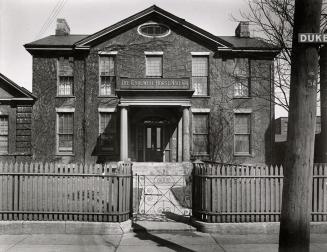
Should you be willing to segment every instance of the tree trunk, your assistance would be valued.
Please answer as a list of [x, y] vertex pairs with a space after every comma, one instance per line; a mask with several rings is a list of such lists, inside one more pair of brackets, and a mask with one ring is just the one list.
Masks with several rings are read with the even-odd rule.
[[327, 47], [326, 45], [320, 48], [320, 92], [321, 114], [321, 132], [319, 141], [320, 143], [320, 162], [325, 163], [327, 163]]
[[316, 117], [316, 93], [317, 87], [318, 53], [317, 46], [312, 44], [302, 44], [298, 43], [298, 33], [319, 33], [319, 27], [321, 8], [321, 0], [295, 0], [295, 7], [291, 61], [290, 111], [289, 109], [289, 116], [286, 160], [284, 165], [285, 173], [283, 188], [282, 208], [280, 225], [279, 248], [279, 252], [290, 251], [309, 251], [310, 243], [310, 233], [312, 177], [312, 172], [314, 152], [314, 144]]

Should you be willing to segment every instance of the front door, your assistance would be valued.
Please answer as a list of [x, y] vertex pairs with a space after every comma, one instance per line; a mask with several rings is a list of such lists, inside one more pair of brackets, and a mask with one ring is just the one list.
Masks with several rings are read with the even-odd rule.
[[162, 126], [154, 125], [145, 125], [145, 161], [148, 162], [162, 162], [163, 160], [163, 145], [162, 141], [163, 137], [163, 128]]

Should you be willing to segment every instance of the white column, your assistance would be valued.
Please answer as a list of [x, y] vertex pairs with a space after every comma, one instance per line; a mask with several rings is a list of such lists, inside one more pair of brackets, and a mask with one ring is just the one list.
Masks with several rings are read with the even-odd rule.
[[190, 125], [190, 114], [189, 107], [183, 107], [183, 161], [190, 161], [190, 129], [189, 131]]
[[121, 111], [120, 128], [120, 160], [122, 161], [126, 161], [128, 158], [128, 114], [127, 107], [121, 107]]
[[183, 118], [179, 119], [178, 125], [177, 136], [177, 151], [178, 155], [177, 153], [178, 159], [177, 157], [178, 162], [182, 162], [183, 152], [183, 129], [182, 125], [183, 123], [182, 119]]

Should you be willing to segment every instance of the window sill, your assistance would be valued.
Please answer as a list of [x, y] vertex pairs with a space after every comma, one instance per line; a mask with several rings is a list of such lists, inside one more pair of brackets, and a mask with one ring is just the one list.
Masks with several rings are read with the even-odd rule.
[[56, 156], [75, 156], [75, 154], [73, 153], [58, 153], [57, 151]]
[[118, 98], [118, 96], [116, 95], [98, 95], [98, 98]]
[[193, 95], [192, 98], [210, 98], [210, 96], [208, 95]]
[[20, 153], [16, 152], [18, 153], [0, 153], [0, 156], [31, 156], [31, 153], [18, 152]]
[[243, 96], [245, 97], [239, 96], [234, 96], [233, 99], [252, 99], [252, 97], [247, 97]]
[[99, 156], [116, 156], [117, 154], [118, 153], [110, 152], [101, 152], [96, 154]]
[[234, 156], [237, 157], [253, 157], [253, 154], [245, 153], [234, 153]]
[[57, 95], [56, 98], [76, 98], [76, 96], [72, 95]]

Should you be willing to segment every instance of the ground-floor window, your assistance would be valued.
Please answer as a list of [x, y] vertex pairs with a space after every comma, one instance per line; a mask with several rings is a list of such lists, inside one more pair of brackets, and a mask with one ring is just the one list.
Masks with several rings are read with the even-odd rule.
[[57, 114], [57, 147], [58, 153], [72, 153], [73, 151], [73, 116], [74, 114], [70, 112], [61, 112]]
[[194, 113], [193, 116], [193, 153], [196, 154], [208, 154], [208, 132], [209, 114], [203, 113]]
[[249, 113], [236, 113], [234, 117], [234, 154], [242, 155], [243, 154], [250, 154], [251, 152], [251, 114]]
[[99, 136], [98, 141], [99, 151], [102, 152], [114, 152], [116, 147], [116, 143], [115, 138], [117, 134], [116, 119], [116, 115], [115, 113], [107, 112], [100, 112], [99, 115]]
[[8, 153], [8, 116], [0, 116], [0, 153]]

